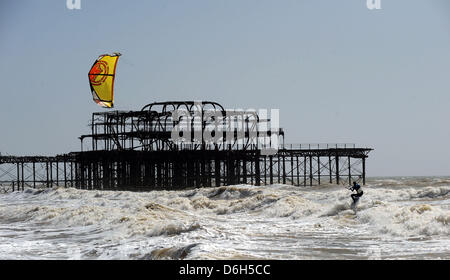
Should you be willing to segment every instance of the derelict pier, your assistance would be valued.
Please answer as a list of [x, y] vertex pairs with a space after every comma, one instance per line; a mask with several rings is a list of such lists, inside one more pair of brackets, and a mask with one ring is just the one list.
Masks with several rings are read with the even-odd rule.
[[325, 184], [350, 184], [353, 180], [365, 184], [366, 174], [366, 160], [371, 149], [357, 147], [353, 144], [284, 144], [284, 132], [281, 128], [270, 126], [271, 118], [251, 111], [226, 110], [217, 102], [170, 101], [152, 103], [145, 106], [139, 111], [112, 111], [93, 113], [90, 125], [90, 133], [80, 136], [81, 151], [51, 157], [39, 156], [0, 156], [0, 186], [3, 191], [22, 190], [26, 187], [44, 187], [63, 186], [84, 189], [117, 190], [132, 190], [139, 191], [165, 189], [180, 189], [198, 187], [209, 187], [240, 184], [262, 185], [277, 184], [286, 184], [298, 186], [309, 186]]

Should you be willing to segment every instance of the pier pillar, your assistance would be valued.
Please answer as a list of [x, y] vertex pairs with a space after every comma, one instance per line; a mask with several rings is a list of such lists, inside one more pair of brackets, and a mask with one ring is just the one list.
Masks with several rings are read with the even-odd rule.
[[255, 157], [255, 184], [256, 186], [260, 186], [260, 157], [260, 153], [258, 150]]
[[64, 158], [63, 166], [64, 170], [64, 186], [67, 187], [67, 176], [66, 163], [66, 159]]
[[307, 162], [306, 157], [305, 155], [303, 164], [304, 168], [303, 177], [304, 181], [303, 183], [304, 187], [306, 187], [307, 169]]
[[329, 181], [331, 185], [332, 182], [332, 163], [331, 156], [329, 156]]
[[33, 171], [32, 169], [33, 175], [33, 188], [36, 188], [36, 183], [35, 168], [35, 163], [33, 160], [32, 165], [32, 167]]
[[247, 162], [244, 154], [244, 158], [242, 164], [243, 180], [243, 184], [247, 184]]
[[59, 172], [58, 161], [56, 161], [56, 186], [60, 185], [59, 184]]
[[48, 189], [49, 185], [49, 162], [46, 162], [46, 186]]
[[25, 184], [24, 173], [24, 164], [22, 161], [21, 166], [21, 171], [22, 187], [22, 192], [24, 189]]
[[321, 169], [320, 162], [320, 156], [317, 157], [318, 171], [318, 185], [320, 185], [320, 178], [321, 174], [320, 169]]
[[291, 184], [294, 185], [294, 161], [292, 153], [291, 155], [291, 163], [290, 161], [291, 165]]
[[336, 169], [336, 182], [339, 186], [340, 182], [339, 173], [339, 156], [337, 156], [335, 157], [336, 165], [335, 163]]
[[267, 185], [267, 156], [264, 156], [264, 185]]
[[365, 162], [366, 158], [364, 156], [362, 159], [362, 173], [363, 185], [365, 185], [366, 181], [366, 174], [365, 169], [366, 165], [365, 167]]
[[309, 156], [309, 160], [310, 170], [309, 169], [310, 173], [309, 176], [310, 182], [310, 186], [312, 186], [313, 176], [313, 169], [312, 160], [312, 156]]
[[215, 186], [218, 187], [220, 186], [220, 177], [221, 179], [220, 170], [220, 161], [217, 157], [217, 155], [214, 161], [215, 175]]
[[273, 157], [271, 154], [269, 157], [269, 166], [270, 172], [269, 170], [270, 175], [269, 173], [270, 179], [270, 183], [272, 186], [273, 182]]
[[351, 159], [349, 155], [348, 160], [348, 175], [349, 179], [348, 177], [348, 182], [350, 186], [352, 185], [351, 178], [352, 180], [351, 175]]

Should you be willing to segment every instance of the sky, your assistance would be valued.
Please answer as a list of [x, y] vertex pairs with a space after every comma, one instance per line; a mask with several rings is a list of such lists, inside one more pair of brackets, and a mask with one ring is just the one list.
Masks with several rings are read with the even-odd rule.
[[79, 135], [89, 134], [88, 124], [92, 112], [105, 111], [92, 101], [87, 74], [98, 55], [117, 51], [123, 54], [119, 60], [115, 85], [115, 110], [139, 110], [148, 103], [171, 100], [207, 100], [219, 102], [226, 108], [280, 109], [280, 126], [285, 130], [285, 143], [354, 143], [358, 146], [374, 148], [367, 162], [367, 176], [429, 176], [450, 175], [450, 0], [381, 0], [381, 10], [368, 10], [365, 0], [154, 0], [138, 1], [110, 0], [81, 0], [81, 9], [68, 10], [65, 0], [0, 0], [0, 153], [17, 155], [53, 155], [80, 150]]

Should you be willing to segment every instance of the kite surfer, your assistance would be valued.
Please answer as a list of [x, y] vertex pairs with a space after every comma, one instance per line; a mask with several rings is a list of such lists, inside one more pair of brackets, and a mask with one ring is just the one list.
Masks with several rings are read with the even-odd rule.
[[354, 191], [356, 191], [356, 193], [352, 193], [351, 196], [353, 203], [356, 203], [363, 194], [363, 192], [361, 186], [355, 182], [353, 182], [353, 186], [349, 188], [349, 190]]

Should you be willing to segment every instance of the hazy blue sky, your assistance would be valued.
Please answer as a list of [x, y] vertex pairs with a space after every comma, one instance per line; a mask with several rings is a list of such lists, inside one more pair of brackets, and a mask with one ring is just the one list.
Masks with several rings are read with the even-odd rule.
[[81, 0], [81, 10], [67, 10], [65, 0], [0, 0], [0, 152], [19, 155], [50, 155], [78, 150], [80, 146], [78, 136], [89, 132], [87, 126], [91, 112], [103, 110], [92, 101], [88, 83], [87, 72], [98, 54], [117, 51], [122, 53], [117, 70], [115, 101], [116, 109], [134, 110], [154, 101], [175, 100], [214, 100], [229, 108], [280, 108], [280, 122], [286, 133], [286, 143], [323, 143], [346, 142], [374, 148], [367, 163], [368, 176], [415, 175], [450, 175], [450, 0], [381, 0], [383, 10], [367, 10], [365, 0], [276, 0], [140, 1]]

